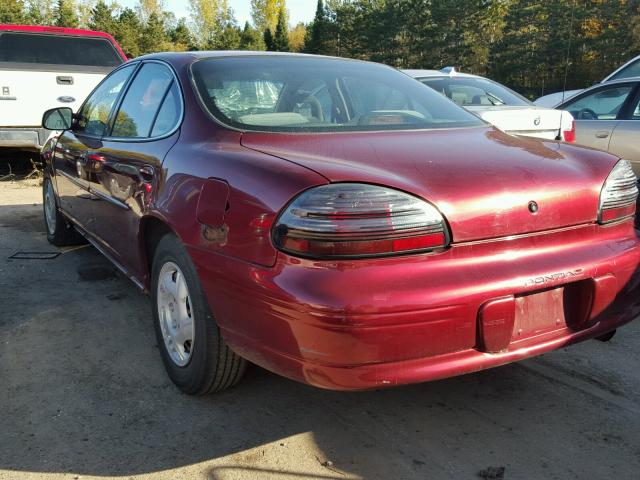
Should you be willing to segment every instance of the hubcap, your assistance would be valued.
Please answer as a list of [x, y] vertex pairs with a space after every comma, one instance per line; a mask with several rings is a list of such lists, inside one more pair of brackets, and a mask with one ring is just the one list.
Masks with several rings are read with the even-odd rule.
[[174, 262], [167, 262], [161, 268], [158, 280], [157, 293], [157, 306], [160, 325], [166, 349], [174, 363], [181, 367], [187, 365], [192, 355], [195, 334], [192, 305], [187, 285], [180, 268]]
[[54, 194], [52, 185], [51, 181], [47, 180], [46, 182], [44, 204], [45, 218], [49, 234], [54, 235], [56, 228], [56, 207]]

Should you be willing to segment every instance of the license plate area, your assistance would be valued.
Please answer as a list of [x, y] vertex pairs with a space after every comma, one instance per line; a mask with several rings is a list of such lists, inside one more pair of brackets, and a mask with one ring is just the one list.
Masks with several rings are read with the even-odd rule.
[[514, 327], [512, 335], [512, 342], [544, 334], [561, 329], [579, 329], [584, 327], [590, 311], [593, 299], [593, 285], [591, 280], [584, 280], [563, 285], [558, 287], [527, 294], [515, 296], [515, 310]]

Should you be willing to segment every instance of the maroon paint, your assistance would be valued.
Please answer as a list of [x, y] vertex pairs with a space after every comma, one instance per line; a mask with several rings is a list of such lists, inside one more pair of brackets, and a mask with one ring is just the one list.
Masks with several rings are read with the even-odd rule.
[[[151, 56], [173, 65], [184, 90], [185, 118], [175, 144], [156, 148], [152, 142], [141, 152], [159, 166], [149, 204], [135, 210], [137, 221], [128, 225], [140, 239], [137, 260], [120, 253], [123, 263], [148, 286], [148, 271], [143, 271], [145, 222], [152, 218], [162, 221], [184, 242], [198, 270], [203, 289], [227, 343], [250, 361], [293, 379], [332, 389], [363, 389], [438, 379], [500, 365], [602, 334], [640, 315], [640, 303], [636, 298], [640, 244], [631, 219], [603, 226], [596, 222], [600, 188], [617, 159], [611, 155], [564, 144], [512, 137], [489, 127], [407, 132], [311, 134], [242, 133], [219, 126], [202, 111], [193, 93], [187, 71], [198, 54], [164, 54]], [[417, 194], [440, 208], [450, 225], [452, 246], [438, 252], [378, 259], [327, 261], [301, 259], [277, 251], [270, 240], [271, 225], [282, 208], [300, 191], [332, 181], [352, 181], [382, 184]], [[568, 306], [560, 323], [537, 322], [535, 310], [558, 311]], [[112, 148], [135, 158], [135, 146]], [[115, 216], [110, 216], [104, 228], [122, 228]], [[540, 209], [533, 215], [526, 206], [535, 199]], [[207, 232], [203, 224], [225, 231]]]

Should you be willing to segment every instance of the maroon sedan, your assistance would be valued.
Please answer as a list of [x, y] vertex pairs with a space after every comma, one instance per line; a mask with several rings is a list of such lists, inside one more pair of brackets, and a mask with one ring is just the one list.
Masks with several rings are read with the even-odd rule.
[[64, 132], [45, 146], [44, 214], [49, 241], [60, 246], [85, 237], [141, 288], [150, 290], [158, 342], [168, 374], [183, 391], [194, 395], [221, 390], [238, 382], [248, 361], [295, 380], [330, 389], [364, 389], [432, 380], [504, 364], [594, 337], [603, 337], [640, 314], [637, 292], [640, 245], [633, 220], [638, 189], [629, 163], [605, 153], [556, 142], [514, 137], [496, 130], [424, 85], [391, 68], [366, 62], [300, 55], [221, 52], [152, 55], [128, 62], [109, 75], [92, 93], [77, 113], [58, 108], [45, 113], [44, 125]]

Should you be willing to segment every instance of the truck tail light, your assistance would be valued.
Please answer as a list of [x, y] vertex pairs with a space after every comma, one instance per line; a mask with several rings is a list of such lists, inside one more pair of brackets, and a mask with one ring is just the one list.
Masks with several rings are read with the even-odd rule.
[[273, 228], [273, 240], [278, 249], [295, 255], [314, 258], [345, 258], [395, 255], [403, 253], [428, 251], [445, 247], [450, 240], [443, 216], [433, 205], [412, 195], [389, 188], [367, 184], [349, 183], [336, 183], [309, 189], [298, 196], [282, 211]]
[[602, 224], [607, 223], [634, 215], [636, 208], [636, 202], [638, 195], [637, 178], [632, 169], [630, 162], [626, 160], [620, 160], [611, 171], [605, 182], [601, 191], [599, 204], [598, 221]]
[[571, 122], [571, 126], [569, 130], [563, 130], [562, 135], [564, 141], [570, 143], [575, 143], [576, 139], [576, 135], [575, 122], [572, 118]]

